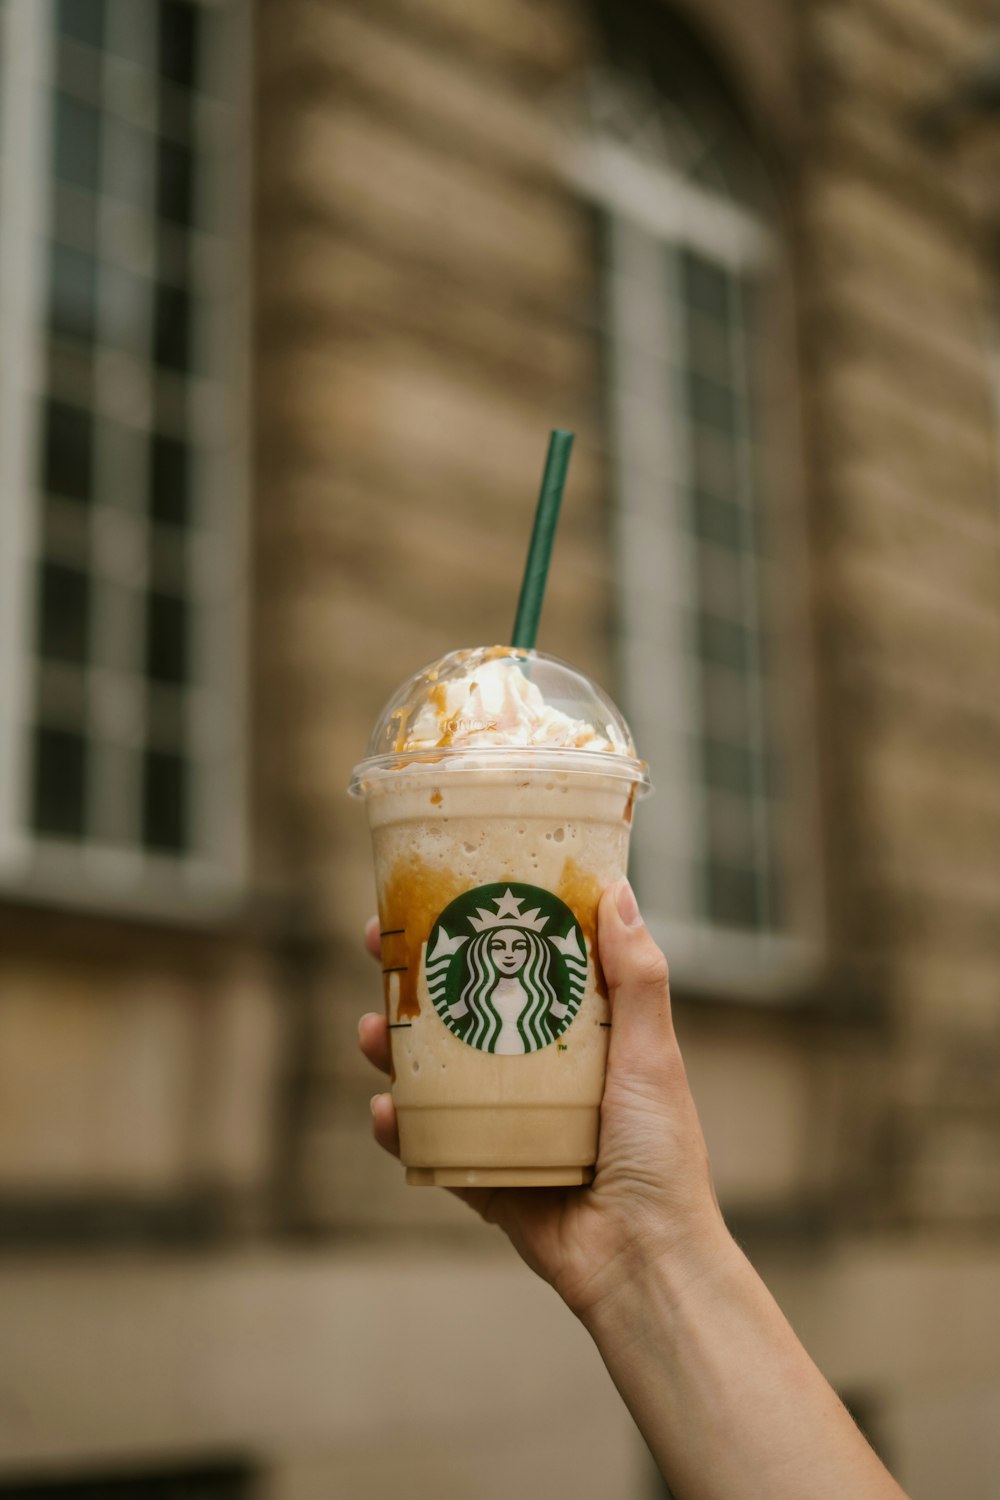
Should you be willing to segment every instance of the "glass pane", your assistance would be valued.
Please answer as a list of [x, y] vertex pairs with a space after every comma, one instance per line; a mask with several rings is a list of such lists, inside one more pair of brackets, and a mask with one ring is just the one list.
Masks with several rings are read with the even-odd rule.
[[61, 93], [54, 96], [54, 168], [57, 179], [77, 187], [97, 192], [99, 180], [101, 119], [96, 110]]
[[690, 498], [691, 523], [696, 534], [703, 541], [728, 550], [740, 552], [747, 544], [746, 519], [739, 504], [730, 498], [719, 498], [708, 493], [696, 491]]
[[58, 0], [56, 25], [60, 34], [74, 40], [99, 48], [103, 42], [105, 21], [104, 0]]
[[756, 849], [756, 831], [754, 825], [754, 811], [752, 803], [742, 798], [717, 796], [710, 801], [707, 808], [708, 820], [708, 845], [710, 857], [726, 864], [753, 865]]
[[730, 310], [729, 284], [731, 279], [725, 270], [700, 256], [688, 253], [684, 257], [684, 290], [685, 300], [688, 305], [712, 318], [726, 320]]
[[144, 69], [150, 69], [154, 66], [153, 51], [154, 42], [153, 27], [155, 0], [143, 0], [139, 5], [133, 0], [119, 0], [115, 13], [113, 26], [107, 40], [109, 51]]
[[194, 195], [195, 173], [194, 157], [190, 148], [161, 138], [157, 146], [157, 213], [164, 220], [182, 226], [190, 226], [194, 219]]
[[192, 361], [192, 299], [186, 290], [176, 287], [158, 284], [155, 292], [153, 346], [155, 363], [163, 368], [183, 372], [190, 370]]
[[755, 782], [756, 758], [747, 744], [729, 743], [706, 736], [703, 741], [703, 758], [705, 779], [709, 787], [749, 797], [754, 792]]
[[149, 683], [146, 695], [147, 740], [150, 745], [158, 748], [175, 750], [185, 743], [190, 720], [188, 695], [180, 691], [174, 686], [159, 686]]
[[90, 412], [50, 398], [46, 404], [42, 434], [43, 487], [50, 493], [86, 502], [92, 498], [93, 472], [93, 424]]
[[197, 87], [199, 39], [199, 18], [197, 6], [182, 0], [159, 0], [159, 70], [162, 76], [183, 87], [192, 88]]
[[735, 395], [727, 386], [693, 372], [689, 376], [688, 389], [691, 415], [694, 421], [728, 434], [733, 431], [735, 416]]
[[106, 193], [146, 211], [151, 200], [149, 183], [152, 167], [152, 143], [148, 134], [116, 120], [108, 133], [108, 139], [105, 149], [103, 189]]
[[95, 330], [97, 283], [96, 264], [92, 256], [62, 245], [52, 245], [50, 260], [50, 324], [54, 332], [66, 338], [88, 343], [93, 342]]
[[182, 527], [189, 519], [190, 451], [185, 442], [160, 434], [152, 434], [150, 446], [150, 470], [149, 483], [151, 516], [158, 522]]
[[692, 307], [688, 312], [687, 328], [689, 361], [693, 369], [708, 378], [728, 384], [731, 377], [731, 348], [726, 324], [718, 319], [701, 314]]
[[756, 870], [752, 867], [731, 865], [711, 860], [706, 870], [707, 899], [710, 919], [721, 925], [752, 929], [759, 926], [763, 917], [760, 881]]
[[89, 641], [90, 579], [82, 570], [46, 561], [41, 567], [39, 577], [38, 642], [39, 653], [48, 660], [80, 664], [87, 660]]
[[189, 607], [184, 599], [154, 591], [147, 599], [146, 675], [156, 682], [179, 685], [186, 683], [189, 667]]
[[133, 353], [142, 358], [148, 358], [150, 310], [152, 297], [152, 285], [150, 281], [118, 266], [107, 263], [102, 267], [102, 330], [105, 340], [116, 348]]
[[32, 825], [38, 833], [74, 838], [82, 837], [86, 824], [85, 814], [87, 761], [87, 743], [83, 735], [78, 732], [41, 726], [35, 731], [33, 763], [34, 775], [32, 806]]
[[753, 634], [743, 625], [702, 611], [698, 618], [698, 655], [704, 662], [743, 671], [748, 670], [753, 660]]
[[51, 232], [53, 240], [70, 244], [93, 255], [97, 252], [99, 237], [98, 199], [83, 199], [75, 192], [62, 189], [56, 185], [52, 200], [52, 219]]
[[144, 758], [143, 797], [143, 842], [147, 847], [162, 851], [180, 852], [188, 846], [188, 768], [185, 759], [178, 754], [148, 749]]
[[752, 735], [751, 694], [745, 677], [740, 674], [716, 669], [703, 673], [702, 696], [702, 716], [704, 733], [714, 739], [746, 744]]

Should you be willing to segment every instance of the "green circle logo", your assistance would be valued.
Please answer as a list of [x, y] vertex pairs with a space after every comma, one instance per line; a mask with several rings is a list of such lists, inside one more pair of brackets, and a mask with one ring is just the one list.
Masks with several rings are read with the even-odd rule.
[[430, 996], [439, 1016], [454, 1034], [476, 1049], [501, 1055], [521, 1055], [547, 1047], [568, 1028], [580, 1006], [586, 984], [587, 956], [581, 928], [569, 907], [550, 892], [526, 883], [484, 885], [463, 894], [446, 907], [432, 927], [426, 950], [426, 974]]

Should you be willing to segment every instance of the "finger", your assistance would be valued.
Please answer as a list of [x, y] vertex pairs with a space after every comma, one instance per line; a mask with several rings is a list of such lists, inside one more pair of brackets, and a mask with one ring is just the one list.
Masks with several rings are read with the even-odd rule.
[[373, 1013], [367, 1013], [360, 1018], [358, 1025], [358, 1033], [360, 1048], [365, 1057], [380, 1071], [387, 1074], [391, 1072], [391, 1057], [387, 1023], [384, 1016]]
[[372, 1097], [370, 1104], [373, 1120], [373, 1133], [378, 1144], [392, 1155], [398, 1157], [400, 1153], [398, 1126], [395, 1109], [391, 1095], [387, 1093], [379, 1093]]
[[599, 909], [599, 948], [602, 967], [607, 981], [613, 1021], [610, 1041], [609, 1073], [638, 1079], [661, 1074], [663, 1067], [673, 1060], [675, 1049], [671, 1016], [667, 961], [644, 924], [629, 882], [625, 879], [604, 892]]
[[381, 945], [379, 931], [379, 920], [378, 916], [372, 916], [367, 921], [364, 932], [365, 945], [371, 956], [377, 959], [381, 957]]

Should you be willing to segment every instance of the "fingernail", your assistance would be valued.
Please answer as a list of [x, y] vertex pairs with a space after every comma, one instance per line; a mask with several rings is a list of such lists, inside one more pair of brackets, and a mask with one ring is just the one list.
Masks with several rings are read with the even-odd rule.
[[370, 1097], [370, 1111], [374, 1117], [376, 1104], [382, 1094], [377, 1093]]
[[629, 928], [637, 928], [641, 926], [643, 921], [635, 896], [630, 883], [627, 878], [623, 878], [618, 885], [616, 893], [616, 903], [619, 915], [624, 925]]

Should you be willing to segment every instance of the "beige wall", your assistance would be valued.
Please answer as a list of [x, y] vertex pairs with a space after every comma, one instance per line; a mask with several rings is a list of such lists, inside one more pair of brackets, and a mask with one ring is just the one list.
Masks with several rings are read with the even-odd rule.
[[[585, 1333], [502, 1246], [497, 1232], [484, 1230], [475, 1257], [438, 1247], [361, 1249], [176, 1256], [50, 1257], [0, 1265], [0, 1312], [9, 1367], [0, 1387], [0, 1483], [16, 1474], [111, 1473], [117, 1468], [197, 1464], [222, 1455], [260, 1468], [254, 1500], [320, 1500], [331, 1495], [378, 1500], [400, 1483], [414, 1497], [497, 1500], [515, 1490], [530, 1500], [567, 1492], [586, 1500], [651, 1493], [645, 1450]], [[766, 1254], [761, 1267], [807, 1346], [835, 1384], [864, 1406], [911, 1499], [995, 1500], [997, 1467], [997, 1397], [1000, 1390], [1000, 1260], [967, 1249], [873, 1238], [868, 1244]]]
[[66, 912], [4, 913], [0, 987], [0, 1219], [18, 1229], [18, 1216], [68, 1212], [76, 1220], [88, 1218], [88, 1204], [158, 1214], [188, 1211], [195, 1203], [230, 1226], [259, 1222], [269, 1214], [286, 1035], [280, 1010], [279, 965], [253, 941], [110, 921]]
[[630, 1493], [644, 1466], [644, 1449], [584, 1331], [564, 1314], [553, 1293], [525, 1273], [494, 1231], [474, 1261], [442, 1249], [400, 1255], [391, 1247], [361, 1252], [127, 1258], [0, 1267], [0, 1312], [10, 1364], [0, 1388], [0, 1480], [22, 1472], [112, 1473], [116, 1467], [196, 1463], [221, 1454], [261, 1466], [260, 1500], [303, 1500], [333, 1495], [378, 1500], [397, 1485], [414, 1497], [497, 1500], [515, 1490], [530, 1497], [570, 1492], [586, 1500]]

